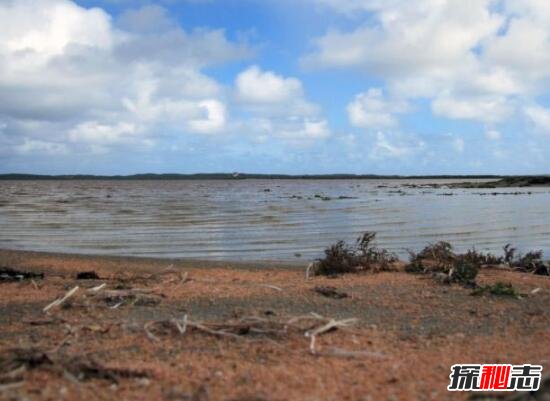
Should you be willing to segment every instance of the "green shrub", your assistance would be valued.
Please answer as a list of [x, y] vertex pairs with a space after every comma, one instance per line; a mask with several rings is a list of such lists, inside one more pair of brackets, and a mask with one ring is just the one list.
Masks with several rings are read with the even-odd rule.
[[499, 281], [494, 284], [490, 285], [482, 286], [476, 288], [471, 294], [477, 296], [481, 295], [488, 294], [499, 296], [505, 296], [517, 298], [521, 298], [521, 294], [515, 289], [511, 283], [505, 283]]
[[475, 280], [478, 274], [479, 270], [479, 266], [475, 264], [464, 261], [457, 261], [451, 270], [449, 276], [452, 282], [456, 282], [465, 285], [475, 285]]

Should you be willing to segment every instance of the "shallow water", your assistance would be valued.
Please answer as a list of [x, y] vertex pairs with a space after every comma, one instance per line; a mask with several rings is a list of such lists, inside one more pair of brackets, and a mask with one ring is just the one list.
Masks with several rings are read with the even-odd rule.
[[[460, 250], [474, 246], [480, 250], [500, 253], [503, 245], [510, 242], [520, 250], [541, 249], [550, 256], [550, 188], [459, 189], [415, 187], [411, 188], [402, 185], [432, 183], [437, 181], [359, 180], [242, 180], [110, 181], [106, 180], [78, 181], [0, 181], [0, 248], [81, 253], [233, 260], [308, 260], [320, 255], [324, 247], [340, 239], [352, 241], [363, 231], [378, 231], [377, 244], [404, 256], [407, 249], [419, 249], [431, 241], [447, 240]], [[492, 191], [507, 194], [491, 195]]]

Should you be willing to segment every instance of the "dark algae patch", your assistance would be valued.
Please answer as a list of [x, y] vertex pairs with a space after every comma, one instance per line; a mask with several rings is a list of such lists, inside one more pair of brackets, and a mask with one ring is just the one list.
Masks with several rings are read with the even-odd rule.
[[18, 270], [12, 268], [6, 267], [0, 267], [0, 282], [6, 282], [26, 280], [35, 279], [44, 279], [44, 273], [38, 273], [26, 271]]

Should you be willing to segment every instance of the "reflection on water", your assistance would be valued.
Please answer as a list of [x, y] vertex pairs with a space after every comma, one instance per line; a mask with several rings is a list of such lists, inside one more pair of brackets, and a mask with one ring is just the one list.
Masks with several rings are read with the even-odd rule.
[[239, 260], [297, 260], [317, 257], [325, 246], [339, 239], [352, 241], [363, 231], [377, 231], [379, 245], [406, 256], [406, 249], [418, 249], [431, 241], [448, 240], [459, 249], [475, 246], [478, 250], [500, 252], [505, 243], [511, 242], [521, 250], [540, 249], [550, 253], [550, 188], [514, 188], [498, 189], [501, 194], [491, 195], [488, 190], [411, 187], [403, 186], [404, 181], [384, 180], [306, 180], [178, 181], [0, 181], [0, 248], [87, 253]]

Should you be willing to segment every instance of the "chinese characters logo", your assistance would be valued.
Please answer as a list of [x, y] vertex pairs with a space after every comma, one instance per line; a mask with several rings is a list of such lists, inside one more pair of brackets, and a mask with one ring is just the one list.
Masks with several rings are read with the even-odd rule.
[[537, 391], [540, 385], [542, 373], [542, 366], [529, 364], [521, 365], [498, 364], [492, 365], [457, 364], [451, 367], [450, 382], [449, 386], [447, 387], [449, 391]]

